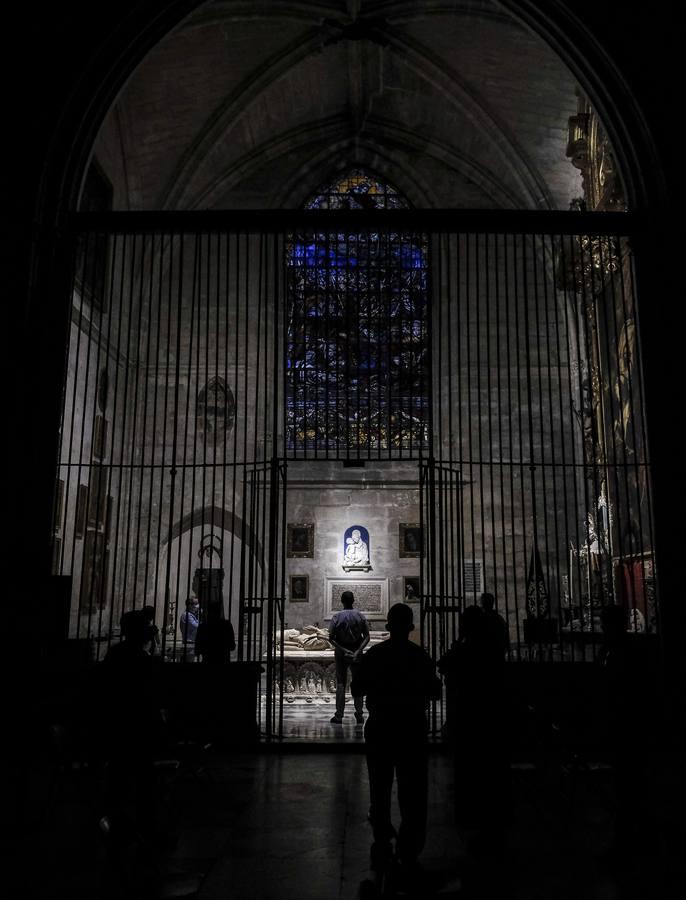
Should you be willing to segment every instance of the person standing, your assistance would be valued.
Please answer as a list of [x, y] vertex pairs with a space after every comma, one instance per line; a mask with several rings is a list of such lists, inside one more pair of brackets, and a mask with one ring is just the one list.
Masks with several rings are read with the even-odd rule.
[[151, 656], [155, 655], [160, 646], [159, 628], [155, 623], [155, 608], [151, 605], [147, 605], [142, 608], [141, 613], [144, 625], [145, 641], [146, 648]]
[[103, 755], [108, 763], [101, 828], [123, 837], [132, 826], [146, 839], [152, 838], [154, 832], [156, 795], [153, 759], [164, 744], [164, 726], [160, 710], [160, 700], [155, 689], [154, 662], [145, 648], [151, 637], [140, 609], [124, 613], [121, 620], [121, 641], [111, 645], [96, 675], [101, 679], [99, 697], [101, 702], [98, 712]]
[[510, 643], [509, 638], [509, 630], [505, 619], [495, 608], [495, 598], [493, 593], [485, 592], [480, 595], [479, 604], [484, 615], [483, 621], [485, 629], [488, 633], [492, 646], [500, 648], [505, 655], [508, 652]]
[[209, 602], [207, 608], [207, 619], [198, 626], [195, 639], [195, 656], [204, 663], [215, 665], [222, 665], [230, 662], [230, 655], [236, 648], [234, 629], [230, 621], [224, 618], [223, 605], [219, 602]]
[[[366, 619], [358, 610], [353, 609], [355, 595], [350, 591], [344, 591], [341, 596], [343, 610], [334, 613], [329, 628], [329, 640], [334, 647], [335, 655], [336, 690], [336, 713], [330, 720], [332, 724], [342, 724], [345, 708], [345, 697], [348, 669], [354, 678], [363, 650], [369, 642], [369, 631]], [[363, 705], [363, 697], [354, 698], [355, 716], [357, 723], [364, 722]]]
[[198, 599], [194, 597], [187, 598], [185, 611], [180, 615], [180, 628], [184, 644], [194, 644], [196, 639], [196, 635], [199, 624], [199, 603]]
[[445, 676], [447, 708], [446, 736], [453, 760], [455, 776], [455, 808], [456, 820], [469, 836], [467, 842], [469, 853], [476, 857], [501, 855], [504, 850], [505, 827], [510, 815], [510, 765], [507, 721], [508, 710], [502, 630], [494, 628], [481, 607], [472, 604], [460, 613], [458, 639], [438, 662], [438, 670]]
[[411, 872], [425, 843], [428, 787], [428, 749], [426, 707], [428, 700], [440, 698], [441, 686], [430, 657], [421, 647], [408, 639], [414, 627], [412, 608], [403, 603], [397, 603], [390, 608], [387, 619], [389, 639], [371, 648], [361, 661], [351, 685], [353, 698], [365, 697], [369, 715], [365, 728], [366, 753], [370, 788], [370, 815], [374, 837], [372, 848], [372, 864], [380, 864], [392, 854], [391, 839], [395, 833], [391, 820], [391, 797], [394, 774], [397, 780], [401, 820], [397, 841], [398, 861]]

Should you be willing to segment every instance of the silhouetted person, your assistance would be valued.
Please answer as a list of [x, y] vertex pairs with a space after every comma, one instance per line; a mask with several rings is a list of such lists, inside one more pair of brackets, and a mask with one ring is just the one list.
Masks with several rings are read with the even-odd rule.
[[[344, 591], [341, 596], [343, 610], [334, 613], [329, 628], [329, 641], [333, 644], [335, 653], [336, 695], [336, 713], [330, 720], [332, 724], [342, 724], [345, 708], [345, 697], [348, 669], [354, 679], [364, 648], [369, 644], [369, 631], [366, 619], [358, 610], [353, 609], [355, 595], [350, 591]], [[355, 719], [360, 724], [364, 721], [363, 707], [363, 697], [354, 697]]]
[[459, 823], [475, 832], [470, 843], [470, 850], [478, 854], [500, 851], [509, 810], [509, 757], [508, 753], [503, 651], [501, 637], [490, 627], [483, 610], [476, 606], [469, 606], [460, 615], [459, 638], [438, 663], [439, 672], [445, 675], [448, 705], [447, 738], [452, 751], [455, 768], [455, 813]]
[[108, 828], [116, 833], [133, 829], [146, 836], [151, 835], [154, 825], [155, 797], [153, 771], [153, 757], [162, 737], [162, 724], [160, 711], [153, 690], [154, 663], [144, 646], [151, 636], [139, 611], [132, 611], [123, 615], [121, 622], [121, 642], [111, 646], [102, 664], [103, 694], [101, 698], [103, 753], [108, 762], [108, 775], [105, 800], [105, 820]]
[[206, 621], [200, 623], [197, 629], [195, 643], [195, 654], [204, 663], [215, 665], [221, 665], [229, 662], [231, 653], [236, 647], [234, 631], [230, 621], [224, 618], [222, 603], [212, 602], [208, 604]]
[[155, 622], [155, 611], [154, 607], [150, 605], [145, 605], [140, 612], [143, 620], [145, 632], [145, 646], [151, 656], [155, 654], [160, 645], [159, 629]]
[[494, 644], [501, 647], [504, 654], [509, 650], [509, 630], [505, 618], [495, 610], [495, 598], [493, 593], [485, 592], [480, 595], [479, 603], [484, 615], [484, 624]]
[[155, 650], [160, 644], [158, 627], [154, 624], [155, 611], [153, 606], [148, 605], [139, 609], [129, 610], [123, 614], [120, 621], [123, 637], [126, 629], [131, 633], [134, 628], [138, 630], [143, 641], [143, 647], [151, 656], [155, 654]]
[[397, 779], [401, 824], [398, 832], [397, 851], [399, 861], [411, 871], [424, 845], [426, 832], [428, 757], [426, 706], [429, 700], [440, 696], [441, 686], [430, 657], [423, 649], [409, 639], [410, 632], [414, 629], [412, 608], [403, 603], [397, 603], [390, 608], [387, 619], [389, 639], [371, 648], [360, 661], [351, 686], [353, 697], [365, 697], [369, 715], [365, 728], [365, 738], [371, 802], [370, 815], [374, 837], [372, 852], [373, 864], [391, 855], [391, 840], [395, 832], [391, 820], [391, 797], [394, 775]]

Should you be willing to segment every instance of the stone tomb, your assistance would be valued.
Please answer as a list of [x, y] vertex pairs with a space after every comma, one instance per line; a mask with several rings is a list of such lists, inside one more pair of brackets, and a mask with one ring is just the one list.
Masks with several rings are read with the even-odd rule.
[[[284, 647], [283, 689], [284, 703], [292, 705], [323, 704], [334, 704], [336, 687], [334, 652], [324, 635], [328, 632], [315, 626], [307, 626], [301, 633], [296, 629], [287, 629], [284, 633]], [[368, 648], [388, 638], [388, 631], [370, 631], [370, 641]], [[278, 662], [276, 686], [279, 691]], [[322, 647], [322, 649], [308, 649], [313, 648]]]

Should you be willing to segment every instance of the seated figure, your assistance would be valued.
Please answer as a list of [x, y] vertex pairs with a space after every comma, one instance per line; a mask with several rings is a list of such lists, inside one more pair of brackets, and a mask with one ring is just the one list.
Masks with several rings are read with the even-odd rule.
[[369, 554], [366, 542], [362, 539], [360, 529], [353, 529], [351, 537], [346, 539], [346, 547], [344, 557], [344, 567], [360, 567], [369, 565]]

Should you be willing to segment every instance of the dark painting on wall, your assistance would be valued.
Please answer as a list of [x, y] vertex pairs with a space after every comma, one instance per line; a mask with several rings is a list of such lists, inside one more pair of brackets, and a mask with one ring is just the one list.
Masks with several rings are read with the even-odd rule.
[[399, 558], [420, 558], [422, 549], [422, 530], [420, 525], [415, 523], [411, 524], [405, 523], [399, 523]]
[[403, 578], [403, 598], [404, 602], [419, 602], [421, 593], [420, 588], [420, 580], [419, 576], [407, 576]]
[[290, 558], [314, 558], [314, 524], [288, 524], [287, 529], [287, 556]]
[[291, 602], [307, 602], [309, 598], [309, 578], [305, 575], [290, 575], [290, 598]]
[[86, 523], [86, 515], [88, 503], [88, 485], [79, 484], [77, 494], [76, 514], [75, 525], [75, 534], [77, 538], [83, 538], [85, 533]]
[[88, 490], [88, 519], [87, 523], [89, 527], [103, 528], [105, 524], [106, 516], [108, 492], [108, 471], [106, 467], [96, 466], [91, 466]]

